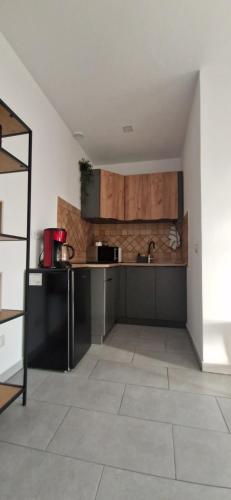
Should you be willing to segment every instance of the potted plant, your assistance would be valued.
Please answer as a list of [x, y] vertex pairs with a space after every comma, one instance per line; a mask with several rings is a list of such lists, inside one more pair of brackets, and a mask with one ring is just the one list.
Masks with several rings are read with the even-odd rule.
[[80, 172], [81, 190], [81, 200], [84, 205], [85, 200], [88, 195], [88, 190], [87, 188], [91, 178], [92, 174], [93, 166], [90, 161], [83, 158], [79, 161]]

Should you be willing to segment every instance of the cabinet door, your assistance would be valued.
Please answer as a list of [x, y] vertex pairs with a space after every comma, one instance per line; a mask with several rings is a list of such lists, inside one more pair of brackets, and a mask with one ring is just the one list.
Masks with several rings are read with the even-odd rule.
[[117, 269], [106, 269], [105, 274], [105, 332], [108, 333], [112, 328], [116, 320], [116, 273]]
[[178, 172], [170, 172], [168, 173], [159, 173], [140, 175], [125, 176], [125, 220], [153, 220], [174, 219], [178, 218]]
[[111, 278], [108, 278], [105, 283], [105, 333], [107, 334], [112, 328], [114, 324], [114, 313], [113, 292], [113, 283]]
[[151, 209], [152, 219], [178, 219], [178, 172], [167, 172], [169, 173], [152, 174], [151, 189]]
[[156, 319], [170, 321], [178, 321], [184, 323], [186, 322], [187, 313], [186, 282], [186, 268], [182, 267], [158, 267], [156, 270]]
[[125, 318], [126, 318], [126, 268], [124, 267], [119, 267], [121, 268], [117, 268], [117, 289], [116, 300], [117, 320], [119, 320]]
[[126, 269], [126, 312], [127, 318], [133, 319], [146, 320], [150, 319], [154, 319], [154, 315], [155, 299], [155, 277], [154, 268], [132, 267]]
[[148, 209], [150, 193], [148, 187], [147, 181], [148, 175], [130, 175], [125, 177], [125, 220], [144, 220], [148, 218]]
[[100, 175], [100, 218], [106, 218], [120, 220], [124, 220], [124, 176], [112, 172], [101, 170]]
[[92, 171], [92, 174], [86, 185], [85, 190], [81, 185], [81, 214], [83, 218], [89, 219], [100, 218], [100, 170], [98, 169]]
[[73, 322], [70, 346], [71, 368], [74, 368], [89, 348], [91, 344], [91, 322], [90, 299], [90, 270], [84, 269], [76, 269], [71, 271], [72, 275], [72, 314]]
[[94, 268], [90, 270], [91, 278], [91, 328], [92, 336], [97, 337], [102, 337], [105, 333], [105, 270], [102, 268]]

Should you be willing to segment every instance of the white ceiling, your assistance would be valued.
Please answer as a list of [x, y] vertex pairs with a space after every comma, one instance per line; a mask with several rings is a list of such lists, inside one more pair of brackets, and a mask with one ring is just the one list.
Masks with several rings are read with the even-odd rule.
[[[231, 0], [0, 0], [0, 29], [8, 40], [62, 117], [72, 132], [80, 131], [86, 136], [78, 141], [95, 164], [101, 164], [178, 157], [181, 153], [186, 124], [198, 70], [211, 62], [230, 62], [231, 48]], [[134, 133], [124, 134], [121, 128], [125, 125], [133, 125]]]

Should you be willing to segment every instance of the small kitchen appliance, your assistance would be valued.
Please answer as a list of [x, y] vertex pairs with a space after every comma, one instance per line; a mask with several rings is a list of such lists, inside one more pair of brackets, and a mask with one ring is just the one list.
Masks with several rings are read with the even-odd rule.
[[61, 267], [70, 267], [71, 265], [69, 261], [73, 258], [75, 253], [74, 248], [70, 245], [66, 243], [65, 243], [60, 247], [59, 256], [58, 254], [59, 261], [58, 261]]
[[63, 247], [66, 242], [67, 234], [66, 230], [63, 228], [46, 228], [43, 233], [43, 258], [40, 263], [41, 266], [45, 268], [59, 268], [66, 267], [65, 264], [68, 259], [66, 259], [67, 255], [67, 249], [63, 250]]
[[28, 305], [27, 325], [28, 331], [28, 366], [32, 368], [59, 371], [67, 371], [74, 368], [88, 350], [91, 344], [90, 275], [90, 269], [72, 268], [53, 269], [43, 268], [29, 270]]
[[87, 248], [87, 261], [91, 263], [116, 263], [120, 261], [119, 259], [121, 252], [119, 252], [119, 247], [114, 246], [102, 245], [100, 246], [92, 246]]

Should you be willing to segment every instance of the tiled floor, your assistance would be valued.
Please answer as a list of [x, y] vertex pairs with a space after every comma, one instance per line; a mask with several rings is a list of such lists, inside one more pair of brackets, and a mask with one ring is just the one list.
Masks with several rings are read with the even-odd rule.
[[[178, 500], [231, 500], [231, 376], [200, 373], [187, 333], [183, 330], [124, 325], [116, 325], [104, 345], [94, 345], [75, 370], [68, 374], [52, 373], [36, 370], [29, 370], [28, 404], [25, 409], [17, 401], [0, 416], [0, 500]], [[20, 373], [12, 378], [13, 382], [20, 381]]]

